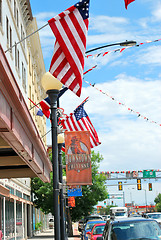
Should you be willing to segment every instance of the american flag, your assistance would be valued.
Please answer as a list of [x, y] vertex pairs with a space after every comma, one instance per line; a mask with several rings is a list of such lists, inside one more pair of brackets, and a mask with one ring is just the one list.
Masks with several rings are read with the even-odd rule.
[[61, 124], [63, 128], [69, 131], [90, 131], [90, 138], [91, 148], [92, 148], [101, 144], [99, 141], [97, 133], [91, 122], [89, 117], [84, 109], [85, 100], [82, 104], [77, 107], [74, 111], [74, 113], [71, 113], [70, 116], [66, 117], [66, 118], [61, 120]]
[[81, 96], [82, 81], [84, 65], [84, 59], [86, 47], [86, 35], [87, 35], [89, 20], [88, 22], [89, 12], [89, 0], [79, 0], [81, 1], [72, 6], [48, 21], [49, 24], [56, 38], [53, 55], [49, 71], [55, 77], [63, 84], [76, 94], [77, 96]]
[[42, 109], [42, 111], [47, 118], [49, 118], [50, 114], [50, 101], [49, 97], [48, 97], [44, 99], [40, 102], [39, 103]]
[[[47, 118], [51, 117], [50, 116], [50, 101], [49, 97], [47, 97], [38, 103], [40, 104], [40, 105], [42, 109], [42, 111]], [[61, 89], [58, 95], [57, 99], [59, 99], [68, 89], [69, 88], [65, 87]]]

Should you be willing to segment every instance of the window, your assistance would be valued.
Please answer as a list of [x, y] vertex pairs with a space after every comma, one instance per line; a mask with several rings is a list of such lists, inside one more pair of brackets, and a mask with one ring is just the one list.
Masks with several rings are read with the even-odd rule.
[[9, 45], [9, 21], [7, 16], [6, 18], [6, 32], [7, 42]]
[[14, 17], [16, 20], [16, 1], [14, 0]]
[[[23, 30], [23, 34], [22, 39], [26, 38], [25, 37], [25, 34]], [[23, 43], [22, 41], [23, 44], [24, 49], [25, 47], [25, 40], [23, 40]]]
[[10, 51], [12, 54], [12, 47], [11, 49], [12, 45], [12, 30], [10, 26], [10, 49], [11, 47]]
[[16, 191], [16, 196], [23, 198], [22, 197], [22, 192], [21, 192], [17, 190]]
[[25, 70], [24, 65], [22, 62], [22, 84], [25, 91], [26, 93], [26, 68]]
[[0, 25], [2, 25], [2, 0], [0, 0]]
[[23, 28], [21, 23], [21, 40], [23, 36]]
[[19, 26], [19, 17], [18, 8], [16, 12], [17, 12], [17, 16], [16, 14], [17, 18], [16, 20], [18, 21], [16, 21], [17, 25], [18, 28]]
[[[16, 45], [15, 46], [15, 65], [17, 68], [17, 45]], [[15, 41], [15, 45], [16, 43]]]
[[17, 66], [19, 71], [20, 67], [20, 63], [19, 65], [20, 59], [19, 54], [20, 56], [19, 51], [18, 49], [17, 51]]
[[29, 53], [29, 73], [31, 77], [31, 58]]

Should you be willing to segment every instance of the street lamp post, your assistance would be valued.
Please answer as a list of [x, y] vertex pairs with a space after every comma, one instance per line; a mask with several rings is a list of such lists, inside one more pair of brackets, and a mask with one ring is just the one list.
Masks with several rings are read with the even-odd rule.
[[111, 44], [104, 45], [96, 48], [94, 48], [90, 50], [86, 51], [86, 54], [93, 51], [98, 50], [103, 48], [117, 45], [122, 46], [135, 46], [136, 45], [136, 41], [131, 40], [133, 41], [128, 41], [115, 43]]
[[61, 235], [61, 240], [65, 240], [66, 239], [65, 228], [65, 222], [64, 205], [63, 188], [63, 175], [62, 171], [63, 167], [62, 160], [62, 151], [61, 151], [63, 143], [64, 143], [64, 133], [60, 133], [62, 134], [58, 134], [58, 154], [59, 170], [59, 181], [61, 185], [60, 192], [60, 219]]
[[59, 196], [59, 182], [58, 163], [58, 154], [57, 135], [57, 98], [59, 91], [62, 86], [62, 85], [59, 80], [54, 77], [48, 72], [43, 75], [43, 76], [41, 81], [42, 85], [49, 97], [50, 101], [50, 106], [51, 112], [50, 116], [51, 124], [52, 146], [52, 156], [53, 176], [53, 199], [54, 219], [54, 226], [55, 240], [60, 240], [60, 215], [59, 200], [58, 202]]
[[145, 199], [146, 209], [146, 213], [147, 211], [147, 198], [146, 189], [142, 189], [145, 191]]

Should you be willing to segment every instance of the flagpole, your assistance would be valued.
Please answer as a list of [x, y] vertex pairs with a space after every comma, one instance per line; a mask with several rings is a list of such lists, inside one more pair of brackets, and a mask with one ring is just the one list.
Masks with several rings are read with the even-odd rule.
[[27, 36], [19, 41], [19, 42], [16, 43], [6, 50], [5, 53], [11, 50], [11, 49], [19, 44], [34, 34], [42, 29], [48, 25], [48, 23], [38, 29]]

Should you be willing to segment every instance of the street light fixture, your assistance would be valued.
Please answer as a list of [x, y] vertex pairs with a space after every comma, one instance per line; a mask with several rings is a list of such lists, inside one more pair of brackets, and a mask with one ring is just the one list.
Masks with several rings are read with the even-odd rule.
[[51, 112], [50, 116], [51, 124], [52, 146], [52, 157], [53, 177], [53, 198], [54, 218], [54, 226], [55, 240], [60, 240], [60, 211], [58, 199], [59, 199], [59, 182], [58, 163], [58, 154], [57, 135], [57, 99], [60, 88], [61, 90], [62, 85], [59, 80], [54, 77], [53, 77], [51, 73], [47, 72], [43, 76], [41, 80], [42, 86], [45, 90], [49, 97], [50, 101], [50, 106]]
[[64, 205], [65, 207], [64, 203], [63, 190], [63, 175], [62, 171], [63, 167], [62, 160], [62, 149], [61, 151], [64, 141], [64, 133], [60, 133], [62, 134], [58, 134], [58, 139], [57, 137], [58, 145], [58, 154], [59, 170], [59, 181], [61, 185], [60, 192], [60, 219], [61, 235], [61, 240], [65, 240], [66, 239], [65, 222]]
[[132, 40], [130, 41], [129, 41], [125, 40], [127, 41], [116, 43], [106, 45], [91, 49], [91, 50], [86, 51], [86, 54], [93, 51], [107, 47], [118, 45], [121, 46], [135, 46], [137, 42]]

